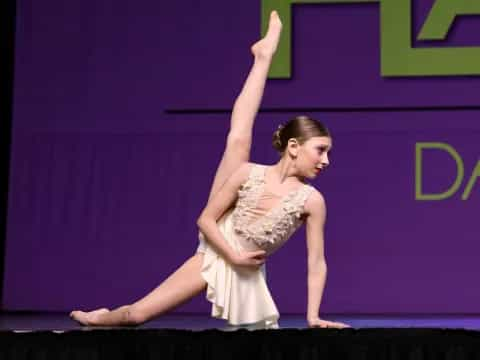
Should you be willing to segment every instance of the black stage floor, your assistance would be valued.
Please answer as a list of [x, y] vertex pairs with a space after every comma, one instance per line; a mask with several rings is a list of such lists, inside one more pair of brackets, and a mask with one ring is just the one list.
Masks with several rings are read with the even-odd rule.
[[397, 360], [444, 359], [460, 360], [467, 359], [480, 359], [480, 316], [446, 316], [422, 315], [402, 316], [330, 315], [327, 319], [349, 323], [353, 328], [343, 330], [333, 329], [307, 329], [303, 316], [293, 315], [282, 315], [279, 330], [259, 330], [251, 331], [226, 327], [223, 322], [201, 315], [178, 314], [165, 316], [136, 328], [94, 328], [82, 327], [71, 320], [66, 313], [2, 313], [0, 317], [0, 360], [102, 359], [106, 358], [127, 359], [243, 359], [393, 359]]

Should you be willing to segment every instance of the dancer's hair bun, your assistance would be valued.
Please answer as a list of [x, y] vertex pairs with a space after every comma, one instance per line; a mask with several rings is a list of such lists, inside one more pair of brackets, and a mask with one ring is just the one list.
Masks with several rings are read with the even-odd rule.
[[274, 148], [275, 149], [279, 152], [281, 152], [283, 151], [282, 146], [281, 136], [281, 132], [284, 126], [281, 123], [273, 134], [272, 140], [272, 144]]

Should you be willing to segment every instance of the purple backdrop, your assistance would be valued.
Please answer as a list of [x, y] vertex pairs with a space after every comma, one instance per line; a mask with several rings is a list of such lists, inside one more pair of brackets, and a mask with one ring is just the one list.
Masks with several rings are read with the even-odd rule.
[[[152, 289], [195, 250], [197, 243], [195, 221], [203, 206], [223, 148], [229, 114], [168, 115], [164, 109], [231, 108], [251, 64], [249, 46], [258, 36], [260, 1], [224, 2], [95, 1], [19, 0], [16, 53], [14, 123], [9, 218], [3, 303], [6, 310], [66, 310], [76, 307], [114, 306], [130, 302]], [[326, 247], [329, 274], [322, 312], [387, 313], [479, 313], [480, 293], [476, 286], [478, 240], [479, 184], [475, 184], [468, 201], [459, 199], [479, 157], [480, 111], [417, 111], [312, 113], [327, 123], [335, 136], [331, 168], [313, 183], [327, 198], [328, 212]], [[479, 77], [385, 79], [380, 77], [379, 22], [378, 4], [295, 5], [293, 28], [293, 79], [268, 81], [263, 107], [479, 106], [478, 102]], [[446, 142], [456, 149], [465, 163], [465, 175], [460, 190], [446, 201], [415, 201], [415, 142]], [[270, 287], [281, 312], [304, 313], [306, 304], [306, 270], [303, 228], [267, 264]], [[425, 152], [424, 190], [442, 192], [456, 175], [455, 162], [444, 152]], [[256, 125], [252, 161], [271, 164], [278, 158], [269, 144], [274, 128], [293, 114], [260, 114]], [[458, 19], [447, 43], [453, 45], [478, 44], [479, 18]], [[415, 29], [419, 28], [433, 1], [415, 0]], [[209, 312], [204, 295], [181, 307], [179, 311]]]

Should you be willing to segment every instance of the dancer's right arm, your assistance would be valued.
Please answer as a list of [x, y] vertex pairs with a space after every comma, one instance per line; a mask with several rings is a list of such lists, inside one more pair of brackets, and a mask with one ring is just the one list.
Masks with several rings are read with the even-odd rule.
[[226, 241], [217, 224], [217, 220], [232, 206], [236, 199], [238, 190], [243, 183], [247, 180], [250, 171], [251, 163], [244, 163], [230, 176], [219, 190], [208, 203], [197, 220], [197, 224], [200, 230], [204, 235], [206, 239], [223, 258], [234, 265], [243, 266], [260, 266], [264, 261], [265, 251], [261, 250], [257, 251], [245, 252], [241, 254], [237, 253]]

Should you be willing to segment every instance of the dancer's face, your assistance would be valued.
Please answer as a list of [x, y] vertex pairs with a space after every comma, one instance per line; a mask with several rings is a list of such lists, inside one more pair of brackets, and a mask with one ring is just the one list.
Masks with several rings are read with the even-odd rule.
[[332, 147], [332, 141], [330, 137], [325, 137], [313, 137], [309, 139], [301, 145], [298, 146], [296, 153], [296, 167], [300, 175], [310, 179], [314, 178], [330, 164], [329, 157], [329, 152]]

